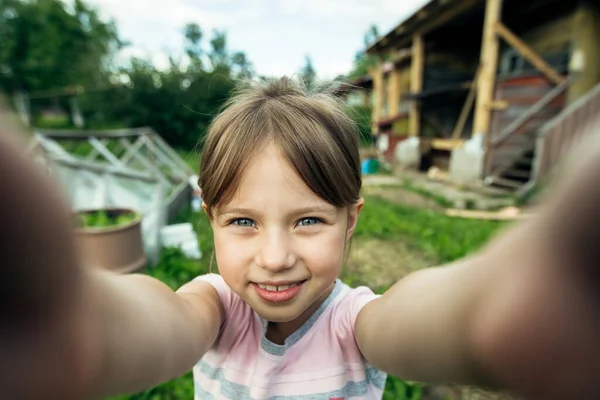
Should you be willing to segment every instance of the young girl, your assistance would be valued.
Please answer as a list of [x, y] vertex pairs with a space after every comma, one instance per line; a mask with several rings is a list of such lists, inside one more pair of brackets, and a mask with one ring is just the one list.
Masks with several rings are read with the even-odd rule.
[[516, 390], [537, 399], [593, 398], [600, 365], [600, 322], [597, 269], [600, 192], [592, 183], [600, 160], [594, 156], [531, 220], [508, 231], [478, 253], [452, 265], [421, 270], [400, 281], [381, 297], [364, 287], [352, 289], [338, 280], [364, 201], [360, 195], [361, 179], [356, 128], [329, 95], [308, 93], [287, 78], [242, 90], [213, 122], [204, 147], [200, 177], [204, 206], [214, 233], [215, 255], [220, 274], [203, 275], [174, 292], [161, 282], [144, 275], [118, 275], [79, 267], [71, 232], [69, 209], [46, 179], [3, 135], [0, 151], [0, 206], [2, 270], [4, 279], [0, 280], [0, 393], [14, 399], [80, 399], [141, 390], [161, 383], [194, 368], [196, 399], [381, 399], [386, 372], [408, 380], [464, 383]]

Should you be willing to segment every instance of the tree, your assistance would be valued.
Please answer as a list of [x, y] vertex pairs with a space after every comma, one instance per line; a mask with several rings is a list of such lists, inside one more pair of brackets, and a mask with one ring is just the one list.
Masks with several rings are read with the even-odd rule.
[[187, 55], [188, 55], [192, 69], [198, 70], [202, 68], [202, 62], [201, 58], [203, 54], [203, 51], [201, 45], [201, 40], [203, 36], [203, 33], [199, 25], [195, 23], [187, 23], [184, 29], [184, 35], [187, 41], [185, 49]]
[[363, 49], [356, 53], [352, 69], [348, 75], [349, 79], [356, 79], [364, 76], [368, 74], [369, 68], [377, 64], [377, 58], [366, 53], [366, 49], [376, 42], [379, 38], [379, 33], [378, 28], [373, 24], [364, 35], [363, 40]]
[[0, 5], [0, 44], [0, 80], [1, 86], [8, 91], [43, 91], [61, 89], [83, 85], [95, 85], [105, 81], [110, 64], [110, 55], [124, 44], [119, 40], [115, 23], [102, 21], [95, 10], [87, 6], [80, 0], [75, 0], [69, 10], [61, 0], [4, 0]]
[[305, 64], [302, 68], [300, 72], [300, 76], [307, 87], [312, 87], [316, 82], [316, 71], [313, 66], [312, 61], [309, 55], [305, 55]]
[[229, 56], [227, 50], [227, 44], [226, 33], [215, 29], [213, 32], [213, 36], [210, 41], [211, 49], [209, 53], [209, 58], [213, 71], [218, 69], [229, 68], [230, 66], [229, 60], [230, 62]]
[[254, 73], [253, 67], [251, 63], [244, 52], [237, 52], [232, 55], [232, 64], [236, 72], [237, 78], [243, 79], [253, 77]]

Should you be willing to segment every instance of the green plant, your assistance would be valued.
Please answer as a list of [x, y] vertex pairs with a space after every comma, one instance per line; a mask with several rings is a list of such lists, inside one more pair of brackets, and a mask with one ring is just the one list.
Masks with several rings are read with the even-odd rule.
[[139, 218], [139, 214], [130, 211], [116, 210], [96, 210], [83, 212], [78, 214], [78, 221], [80, 226], [83, 227], [99, 228], [125, 225]]
[[405, 381], [393, 377], [389, 377], [386, 382], [385, 389], [383, 396], [383, 400], [418, 400], [422, 399], [423, 390], [424, 384]]

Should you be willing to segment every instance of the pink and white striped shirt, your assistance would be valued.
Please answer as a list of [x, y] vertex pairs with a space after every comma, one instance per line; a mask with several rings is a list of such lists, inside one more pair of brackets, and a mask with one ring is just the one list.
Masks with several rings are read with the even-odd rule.
[[266, 321], [257, 315], [252, 308], [230, 289], [219, 275], [209, 274], [197, 278], [210, 283], [217, 289], [224, 306], [226, 317], [216, 342], [194, 368], [195, 399], [294, 400], [381, 399], [387, 375], [368, 364], [362, 355], [355, 340], [354, 329], [356, 319], [361, 308], [370, 301], [378, 297], [370, 289], [363, 287], [353, 289], [338, 280], [329, 296], [303, 326], [287, 338], [284, 345], [274, 344], [265, 338]]

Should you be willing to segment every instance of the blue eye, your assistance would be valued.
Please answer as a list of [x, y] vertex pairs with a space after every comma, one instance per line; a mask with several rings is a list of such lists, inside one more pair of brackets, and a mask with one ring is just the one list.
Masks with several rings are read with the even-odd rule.
[[254, 221], [248, 218], [239, 218], [231, 221], [230, 224], [239, 226], [244, 227], [253, 227], [256, 225]]
[[314, 225], [320, 222], [320, 220], [316, 218], [308, 217], [310, 218], [302, 218], [298, 223], [299, 226], [309, 226]]

